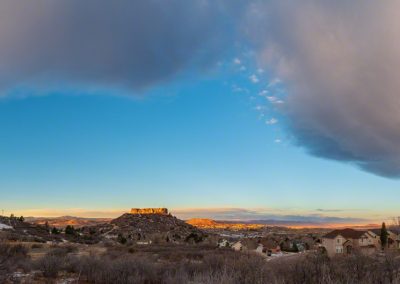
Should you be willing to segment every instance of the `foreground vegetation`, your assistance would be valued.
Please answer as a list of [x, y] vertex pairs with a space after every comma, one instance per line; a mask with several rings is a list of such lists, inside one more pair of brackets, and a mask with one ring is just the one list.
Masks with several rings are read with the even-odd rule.
[[372, 257], [359, 255], [330, 259], [321, 254], [311, 253], [298, 258], [266, 262], [263, 257], [250, 253], [235, 252], [229, 249], [217, 249], [209, 245], [175, 245], [125, 246], [121, 245], [108, 247], [75, 245], [53, 245], [10, 243], [2, 242], [0, 246], [0, 283], [59, 283], [68, 279], [72, 283], [185, 283], [216, 283], [220, 284], [231, 283], [361, 283], [400, 283], [400, 259], [397, 254], [388, 253]]

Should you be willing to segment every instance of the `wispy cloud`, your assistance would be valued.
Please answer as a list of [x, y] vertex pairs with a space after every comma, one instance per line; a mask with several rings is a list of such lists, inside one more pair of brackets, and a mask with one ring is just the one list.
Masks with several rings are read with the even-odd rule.
[[273, 125], [277, 123], [278, 123], [278, 119], [274, 118], [271, 118], [265, 121], [267, 122], [264, 122], [268, 125]]
[[339, 209], [316, 209], [316, 211], [323, 212], [342, 212], [345, 210]]
[[259, 82], [259, 77], [258, 79], [257, 75], [253, 74], [250, 76], [249, 77], [250, 81], [255, 84]]
[[238, 58], [234, 58], [233, 61], [234, 64], [239, 65], [241, 64], [241, 60]]

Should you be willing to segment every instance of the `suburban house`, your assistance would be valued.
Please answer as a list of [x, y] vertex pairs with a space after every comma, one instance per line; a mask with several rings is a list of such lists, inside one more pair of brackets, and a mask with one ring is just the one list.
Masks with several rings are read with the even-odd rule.
[[246, 248], [242, 243], [241, 241], [239, 241], [235, 242], [232, 246], [232, 249], [236, 251], [241, 251], [246, 250]]
[[230, 247], [230, 243], [229, 241], [225, 239], [222, 239], [218, 241], [217, 246], [221, 248], [223, 248]]
[[293, 239], [291, 240], [287, 238], [280, 243], [280, 247], [282, 251], [293, 252], [302, 252], [308, 249], [309, 248], [314, 246], [314, 243], [310, 245], [307, 241], [309, 240], [304, 241], [301, 239]]
[[350, 254], [354, 251], [359, 251], [365, 254], [370, 254], [376, 251], [377, 247], [377, 239], [372, 232], [368, 231], [360, 231], [347, 228], [349, 229], [335, 230], [327, 234], [322, 237], [322, 245], [325, 249], [327, 253], [330, 257], [337, 255], [346, 254]]
[[260, 241], [257, 248], [256, 247], [256, 252], [261, 254], [265, 254], [269, 256], [270, 256], [273, 254], [280, 253], [281, 251], [281, 249], [277, 242], [270, 240], [262, 240], [264, 241]]
[[[399, 235], [393, 230], [389, 230], [391, 229], [387, 230], [388, 234], [388, 242], [386, 248], [391, 249], [399, 249], [400, 247], [400, 242]], [[381, 246], [380, 235], [381, 237], [381, 229], [372, 229], [368, 231], [373, 235], [376, 240], [376, 246], [379, 247]]]

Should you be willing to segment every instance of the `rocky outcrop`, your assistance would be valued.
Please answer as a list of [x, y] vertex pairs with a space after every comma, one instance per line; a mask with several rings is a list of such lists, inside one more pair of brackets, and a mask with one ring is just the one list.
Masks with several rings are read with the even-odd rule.
[[137, 240], [137, 241], [161, 239], [167, 242], [173, 242], [177, 243], [184, 242], [193, 241], [197, 242], [203, 239], [204, 235], [199, 229], [169, 214], [148, 213], [146, 214], [125, 214], [109, 222], [114, 226], [112, 234], [123, 236], [127, 239]]
[[168, 209], [166, 208], [132, 208], [130, 212], [130, 214], [155, 214], [168, 215]]
[[[122, 243], [129, 242], [156, 242], [161, 243], [165, 242], [178, 243], [197, 243], [203, 241], [206, 236], [201, 230], [175, 217], [170, 214], [166, 214], [167, 210], [155, 211], [136, 211], [135, 209], [134, 214], [127, 213], [109, 222], [93, 226], [83, 227], [81, 233], [84, 235], [97, 240], [117, 241]], [[135, 212], [147, 212], [145, 214]]]

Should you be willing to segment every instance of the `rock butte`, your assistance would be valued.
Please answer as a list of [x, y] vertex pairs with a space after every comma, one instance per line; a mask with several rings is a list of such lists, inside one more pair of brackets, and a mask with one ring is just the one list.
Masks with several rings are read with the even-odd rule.
[[130, 212], [130, 214], [157, 214], [168, 215], [168, 209], [166, 208], [132, 208]]

